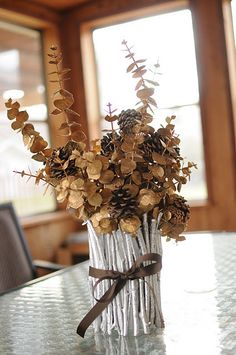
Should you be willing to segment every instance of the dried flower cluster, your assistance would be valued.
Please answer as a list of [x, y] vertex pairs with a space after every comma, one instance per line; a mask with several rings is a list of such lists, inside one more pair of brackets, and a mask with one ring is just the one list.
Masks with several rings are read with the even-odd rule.
[[[145, 78], [147, 71], [144, 59], [136, 60], [126, 41], [122, 41], [126, 51], [126, 56], [131, 62], [127, 69], [137, 81], [135, 89], [139, 101], [136, 109], [126, 109], [117, 116], [109, 103], [105, 120], [111, 123], [111, 130], [104, 135], [101, 140], [94, 141], [91, 148], [87, 150], [85, 142], [86, 137], [78, 122], [79, 114], [71, 109], [74, 99], [72, 94], [63, 88], [63, 82], [70, 69], [61, 69], [62, 58], [56, 47], [51, 47], [50, 62], [56, 68], [50, 75], [56, 77], [52, 81], [58, 83], [58, 89], [55, 93], [53, 101], [55, 108], [51, 114], [55, 116], [64, 114], [65, 120], [58, 130], [63, 130], [68, 137], [68, 142], [62, 147], [56, 149], [48, 148], [48, 144], [28, 121], [28, 115], [26, 111], [20, 111], [20, 104], [9, 99], [6, 104], [8, 117], [12, 121], [12, 128], [22, 133], [24, 142], [27, 147], [33, 154], [32, 158], [43, 163], [43, 167], [34, 175], [21, 172], [22, 176], [27, 175], [36, 177], [36, 184], [41, 180], [54, 187], [59, 202], [67, 201], [67, 207], [73, 210], [77, 217], [85, 221], [89, 219], [98, 233], [110, 233], [119, 228], [128, 233], [135, 235], [141, 224], [142, 217], [145, 213], [151, 219], [157, 219], [161, 213], [160, 228], [162, 235], [179, 240], [185, 239], [181, 234], [185, 229], [189, 216], [189, 208], [184, 198], [179, 195], [182, 184], [186, 184], [191, 174], [191, 168], [196, 166], [190, 162], [184, 165], [179, 148], [180, 140], [175, 133], [174, 116], [166, 118], [166, 125], [156, 130], [150, 125], [153, 119], [153, 107], [158, 106], [153, 98], [154, 88], [159, 83]], [[115, 121], [120, 129], [115, 130]]]

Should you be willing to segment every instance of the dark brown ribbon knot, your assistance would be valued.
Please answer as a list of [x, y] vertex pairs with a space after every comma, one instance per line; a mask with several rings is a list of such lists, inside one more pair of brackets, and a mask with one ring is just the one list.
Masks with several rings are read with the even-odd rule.
[[[98, 302], [86, 315], [80, 323], [77, 329], [77, 333], [83, 338], [87, 329], [91, 324], [101, 313], [115, 297], [121, 290], [125, 285], [128, 280], [133, 280], [142, 278], [153, 275], [157, 273], [161, 270], [162, 264], [161, 259], [161, 255], [154, 253], [149, 253], [139, 257], [128, 271], [124, 272], [121, 272], [113, 270], [109, 270], [97, 269], [93, 267], [89, 267], [89, 275], [93, 277], [98, 279], [94, 285], [93, 290], [95, 290], [96, 286], [101, 282], [106, 279], [114, 280], [114, 282], [101, 298], [98, 300], [95, 298]], [[155, 263], [144, 266], [141, 264], [146, 261], [151, 261], [155, 262]]]

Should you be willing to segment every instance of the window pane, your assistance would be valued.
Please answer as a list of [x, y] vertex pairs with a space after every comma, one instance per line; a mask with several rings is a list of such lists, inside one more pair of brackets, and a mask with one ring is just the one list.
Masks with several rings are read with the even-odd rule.
[[[4, 102], [10, 97], [20, 99], [21, 106], [45, 105], [45, 97], [44, 93], [45, 89], [44, 84], [44, 78], [42, 64], [42, 53], [40, 32], [6, 23], [0, 21], [0, 95], [4, 99], [0, 101], [0, 112], [5, 110]], [[40, 110], [38, 110], [38, 119], [42, 119]], [[45, 114], [43, 119], [46, 119]]]
[[236, 2], [235, 0], [231, 0], [231, 5], [232, 13], [233, 23], [234, 37], [236, 41]]
[[47, 120], [47, 111], [45, 101], [43, 68], [42, 65], [42, 57], [41, 38], [39, 32], [22, 27], [0, 22], [0, 93], [1, 97], [0, 104], [0, 181], [1, 187], [0, 202], [9, 201], [13, 201], [20, 215], [30, 215], [42, 212], [50, 211], [55, 209], [55, 200], [53, 194], [49, 192], [44, 196], [45, 186], [39, 188], [35, 186], [33, 179], [27, 182], [26, 179], [13, 173], [13, 170], [22, 171], [22, 170], [35, 172], [39, 169], [40, 165], [31, 159], [31, 155], [24, 146], [21, 134], [12, 131], [10, 124], [6, 116], [6, 109], [4, 103], [9, 97], [20, 102], [22, 110], [26, 109], [37, 130], [49, 141], [49, 132]]
[[[176, 122], [176, 132], [179, 136], [181, 140], [181, 154], [185, 161], [191, 160], [192, 161], [197, 162], [198, 169], [193, 171], [191, 175], [191, 183], [182, 186], [181, 193], [185, 196], [190, 200], [203, 200], [207, 198], [207, 192], [205, 180], [205, 176], [204, 157], [201, 126], [200, 111], [198, 105], [190, 105], [174, 109], [176, 117], [175, 124]], [[160, 118], [160, 122], [164, 123], [165, 117], [169, 116], [173, 114], [173, 109], [162, 109], [159, 112], [158, 117]], [[158, 122], [156, 120], [156, 127]]]
[[[44, 196], [46, 187], [42, 182], [40, 186], [35, 186], [34, 180], [32, 177], [29, 181], [27, 177], [22, 178], [20, 175], [14, 173], [13, 171], [22, 171], [35, 173], [39, 168], [39, 163], [38, 163], [30, 158], [31, 156], [30, 152], [26, 150], [22, 141], [22, 135], [12, 132], [9, 124], [1, 124], [0, 127], [0, 181], [1, 189], [0, 202], [13, 201], [18, 213], [22, 216], [31, 215], [42, 212], [50, 211], [55, 209], [55, 200], [50, 188]], [[48, 130], [45, 123], [35, 124], [36, 130], [40, 131], [44, 138], [48, 139]]]
[[[205, 178], [205, 169], [200, 111], [198, 106], [199, 98], [198, 83], [191, 13], [188, 9], [146, 18], [94, 30], [93, 37], [97, 67], [97, 71], [100, 101], [100, 111], [104, 116], [107, 103], [111, 102], [114, 108], [120, 110], [134, 107], [137, 101], [134, 88], [136, 84], [134, 79], [126, 73], [128, 62], [121, 50], [121, 43], [123, 39], [127, 40], [129, 45], [134, 45], [134, 50], [137, 59], [143, 58], [144, 54], [147, 60], [147, 67], [151, 68], [158, 61], [160, 65], [160, 73], [156, 78], [160, 84], [156, 91], [156, 99], [159, 108], [155, 113], [154, 125], [158, 126], [163, 122], [163, 115], [176, 115], [176, 129], [182, 139], [182, 150], [187, 159], [195, 161], [198, 166], [198, 170], [193, 172], [191, 185], [182, 190], [186, 197], [191, 200], [203, 200], [207, 198], [207, 190]], [[107, 128], [103, 121], [100, 128]]]

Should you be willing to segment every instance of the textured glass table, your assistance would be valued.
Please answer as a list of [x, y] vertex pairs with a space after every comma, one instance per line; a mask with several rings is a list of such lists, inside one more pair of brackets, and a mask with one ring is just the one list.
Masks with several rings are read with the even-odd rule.
[[187, 235], [187, 241], [177, 244], [163, 241], [163, 267], [161, 276], [163, 313], [164, 313], [166, 329], [154, 331], [151, 335], [141, 335], [137, 337], [123, 337], [94, 334], [91, 326], [83, 340], [75, 333], [78, 323], [90, 308], [90, 299], [87, 283], [88, 263], [86, 262], [59, 272], [50, 277], [44, 278], [37, 282], [31, 283], [19, 289], [5, 294], [0, 297], [0, 354], [32, 355], [49, 354], [55, 355], [92, 354], [120, 355], [125, 354], [134, 355], [138, 354], [153, 355], [216, 355], [220, 354], [231, 355], [236, 355], [236, 233], [220, 233], [216, 234], [195, 234]]

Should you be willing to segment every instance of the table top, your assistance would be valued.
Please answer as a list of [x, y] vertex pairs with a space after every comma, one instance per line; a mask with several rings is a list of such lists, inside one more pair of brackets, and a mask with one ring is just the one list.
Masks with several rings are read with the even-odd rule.
[[121, 355], [125, 354], [166, 355], [236, 355], [236, 233], [202, 233], [186, 235], [187, 240], [177, 244], [163, 240], [163, 266], [161, 276], [162, 304], [165, 321], [165, 329], [155, 330], [151, 335], [141, 335], [137, 337], [120, 337], [116, 335], [109, 336], [98, 333], [94, 335], [92, 327], [88, 330], [84, 340], [76, 334], [77, 325], [90, 308], [90, 298], [87, 284], [88, 272], [88, 263], [86, 262], [64, 270], [52, 276], [1, 296], [0, 301], [0, 355], [14, 354], [18, 355], [45, 354], [55, 355], [94, 354]]

